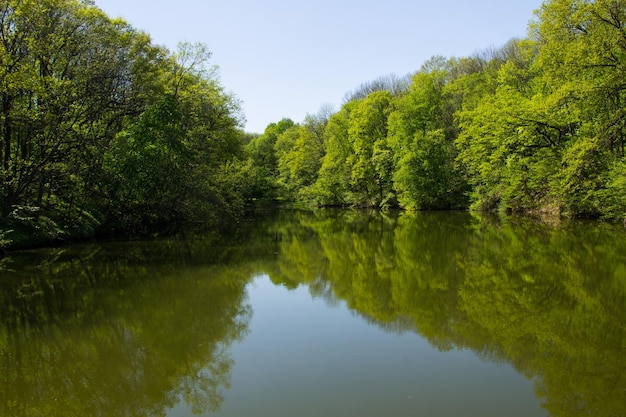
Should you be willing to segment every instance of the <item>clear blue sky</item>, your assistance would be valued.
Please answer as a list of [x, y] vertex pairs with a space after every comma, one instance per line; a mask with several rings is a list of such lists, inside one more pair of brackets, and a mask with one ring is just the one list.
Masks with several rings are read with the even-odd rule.
[[222, 84], [241, 101], [247, 122], [245, 131], [262, 133], [267, 124], [288, 117], [300, 123], [307, 114], [316, 114], [322, 105], [330, 104], [339, 109], [344, 94], [365, 82], [393, 73], [401, 76], [418, 70], [425, 61], [435, 55], [464, 57], [493, 46], [498, 47], [514, 37], [526, 37], [528, 24], [534, 17], [533, 11], [541, 6], [542, 0], [387, 0], [383, 1], [359, 0], [323, 0], [303, 2], [280, 0], [96, 0], [96, 5], [112, 17], [122, 17], [135, 27], [151, 35], [155, 43], [174, 50], [179, 41], [205, 43], [213, 54], [212, 63], [218, 66]]

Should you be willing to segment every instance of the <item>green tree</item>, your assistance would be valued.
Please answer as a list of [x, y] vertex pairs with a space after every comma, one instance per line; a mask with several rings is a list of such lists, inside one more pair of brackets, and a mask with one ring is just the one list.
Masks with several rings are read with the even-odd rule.
[[309, 200], [310, 189], [317, 179], [324, 151], [323, 135], [327, 120], [321, 117], [307, 116], [302, 125], [295, 125], [280, 135], [275, 146], [278, 159], [279, 183], [283, 189], [287, 200]]
[[623, 107], [626, 81], [623, 69], [626, 62], [626, 47], [623, 41], [626, 18], [626, 4], [621, 1], [602, 1], [554, 0], [543, 5], [538, 12], [539, 19], [534, 28], [539, 46], [538, 60], [545, 74], [546, 83], [555, 91], [562, 91], [561, 96], [572, 96], [575, 100], [561, 100], [560, 107], [576, 110], [575, 140], [570, 142], [564, 153], [564, 171], [559, 177], [559, 195], [563, 202], [563, 210], [572, 215], [598, 216], [603, 215], [609, 217], [622, 216], [626, 210], [613, 196], [620, 188], [614, 188], [615, 180], [610, 176], [621, 171], [609, 168], [619, 166], [624, 157], [625, 120]]
[[528, 41], [519, 41], [516, 50], [498, 70], [498, 85], [494, 94], [486, 95], [475, 108], [460, 112], [461, 132], [456, 142], [459, 153], [457, 158], [473, 188], [471, 195], [473, 208], [485, 210], [544, 210], [555, 205], [557, 212], [559, 203], [555, 199], [555, 178], [560, 162], [560, 155], [564, 147], [573, 137], [576, 124], [576, 112], [566, 105], [573, 98], [562, 90], [555, 90], [545, 85], [542, 68], [537, 65], [535, 43]]
[[455, 150], [453, 143], [456, 133], [455, 125], [452, 119], [453, 105], [445, 94], [445, 88], [449, 81], [449, 70], [450, 62], [434, 59], [413, 77], [413, 82], [408, 92], [394, 102], [394, 110], [389, 118], [389, 142], [394, 158], [394, 188], [398, 194], [398, 200], [403, 207], [411, 209], [440, 209], [464, 207], [464, 181], [454, 166]]
[[279, 143], [279, 149], [276, 149], [277, 141], [280, 135], [292, 128], [295, 123], [290, 119], [285, 118], [277, 123], [272, 123], [267, 126], [264, 133], [254, 138], [247, 144], [246, 149], [247, 157], [251, 159], [254, 170], [255, 171], [253, 175], [255, 184], [252, 191], [252, 195], [246, 197], [250, 199], [274, 199], [278, 197], [278, 192], [279, 162], [277, 152], [284, 153], [289, 146], [281, 146]]
[[352, 153], [352, 149], [348, 137], [348, 130], [352, 111], [357, 106], [355, 101], [343, 105], [341, 109], [330, 117], [324, 132], [324, 153], [316, 182], [312, 188], [312, 194], [319, 205], [342, 205], [350, 203], [348, 194], [350, 185], [352, 162], [349, 158]]
[[145, 93], [136, 81], [146, 60], [159, 55], [159, 51], [150, 46], [145, 36], [122, 21], [110, 19], [98, 9], [87, 3], [71, 0], [19, 1], [7, 0], [0, 6], [0, 99], [1, 103], [0, 134], [0, 212], [3, 218], [27, 206], [67, 224], [79, 221], [87, 208], [82, 200], [96, 185], [91, 173], [95, 173], [103, 152], [119, 128], [124, 116], [138, 113]]
[[373, 206], [382, 206], [390, 203], [395, 205], [395, 197], [392, 191], [392, 169], [391, 154], [387, 141], [387, 119], [391, 110], [392, 94], [386, 91], [377, 91], [370, 94], [364, 99], [357, 101], [351, 113], [348, 128], [348, 139], [351, 149], [347, 164], [351, 166], [350, 188], [349, 189], [351, 202], [358, 205]]
[[122, 227], [132, 230], [158, 230], [177, 229], [194, 225], [210, 225], [236, 214], [242, 204], [238, 188], [223, 177], [229, 163], [242, 156], [242, 139], [238, 129], [237, 102], [223, 91], [213, 73], [205, 67], [210, 55], [203, 45], [180, 44], [180, 51], [164, 64], [162, 82], [163, 96], [149, 107], [135, 120], [131, 121], [117, 137], [108, 157], [108, 173], [113, 180], [109, 189], [110, 212], [115, 213], [112, 220], [120, 222]]

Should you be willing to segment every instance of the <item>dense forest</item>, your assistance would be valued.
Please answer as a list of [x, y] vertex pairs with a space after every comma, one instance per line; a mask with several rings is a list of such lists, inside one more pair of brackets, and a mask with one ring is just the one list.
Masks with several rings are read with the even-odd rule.
[[330, 115], [325, 111], [298, 124], [283, 120], [270, 126], [247, 146], [257, 178], [257, 190], [288, 200], [303, 200], [325, 205], [392, 207], [397, 206], [408, 209], [447, 209], [464, 208], [510, 212], [529, 212], [581, 217], [617, 219], [626, 214], [626, 166], [624, 158], [626, 115], [626, 2], [613, 0], [554, 0], [545, 2], [537, 12], [526, 39], [513, 39], [502, 47], [489, 49], [470, 57], [456, 58], [433, 57], [409, 78], [385, 77], [367, 83], [347, 95], [340, 110]]
[[348, 93], [339, 111], [326, 108], [298, 123], [285, 119], [269, 125], [261, 135], [245, 133], [239, 102], [222, 87], [205, 45], [181, 43], [176, 51], [169, 51], [123, 20], [110, 18], [90, 0], [2, 0], [0, 8], [0, 248], [103, 234], [136, 234], [218, 226], [241, 216], [247, 203], [262, 200], [304, 203], [323, 206], [395, 207], [412, 210], [459, 209], [540, 213], [619, 220], [626, 214], [626, 104], [626, 2], [621, 0], [550, 0], [543, 3], [529, 27], [528, 36], [468, 57], [434, 57], [408, 77], [383, 76]]

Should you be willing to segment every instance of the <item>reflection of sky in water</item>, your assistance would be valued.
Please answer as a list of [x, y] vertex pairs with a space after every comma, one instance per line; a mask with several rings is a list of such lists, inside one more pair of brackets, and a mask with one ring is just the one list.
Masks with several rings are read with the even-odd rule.
[[[510, 416], [546, 416], [533, 392], [533, 383], [520, 375], [508, 364], [495, 364], [482, 360], [469, 350], [439, 351], [418, 335], [409, 333], [400, 335], [386, 332], [349, 312], [343, 303], [331, 308], [322, 299], [313, 299], [305, 286], [293, 291], [273, 285], [267, 276], [257, 278], [248, 288], [249, 298], [253, 311], [249, 335], [231, 348], [233, 365], [230, 389], [223, 392], [225, 398], [221, 409], [213, 415], [233, 416], [430, 416]], [[192, 415], [182, 404], [169, 411], [169, 417]]]

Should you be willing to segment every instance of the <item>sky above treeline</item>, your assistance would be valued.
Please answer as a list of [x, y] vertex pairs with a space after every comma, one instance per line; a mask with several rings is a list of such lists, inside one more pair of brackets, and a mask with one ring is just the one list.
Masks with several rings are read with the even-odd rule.
[[245, 131], [262, 133], [267, 125], [286, 117], [301, 123], [307, 114], [315, 114], [323, 105], [331, 105], [338, 110], [346, 93], [357, 88], [361, 84], [392, 73], [401, 76], [418, 71], [422, 64], [433, 56], [466, 57], [491, 47], [500, 47], [512, 38], [526, 38], [529, 22], [535, 18], [533, 12], [541, 6], [542, 0], [413, 0], [388, 0], [384, 2], [367, 0], [320, 0], [313, 2], [274, 0], [259, 1], [251, 0], [95, 0], [97, 6], [113, 18], [122, 17], [133, 26], [150, 34], [155, 43], [174, 50], [179, 41], [204, 43], [213, 54], [211, 64], [217, 64], [222, 85], [240, 100], [246, 120]]

